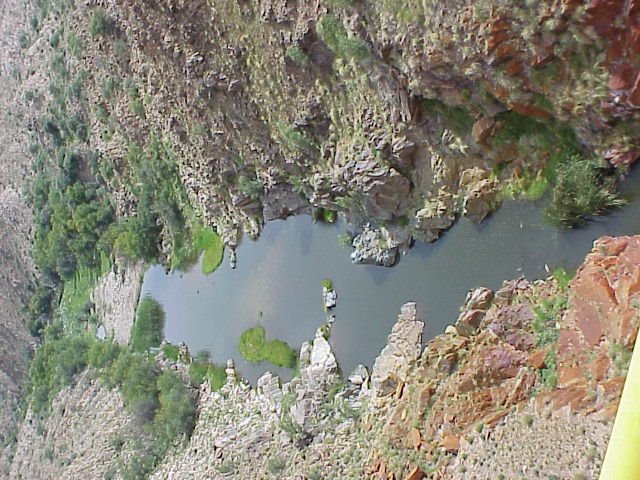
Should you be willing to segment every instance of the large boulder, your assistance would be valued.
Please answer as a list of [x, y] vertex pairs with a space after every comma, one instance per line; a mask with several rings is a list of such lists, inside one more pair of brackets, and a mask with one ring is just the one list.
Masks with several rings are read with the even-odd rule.
[[351, 254], [351, 259], [354, 264], [372, 264], [389, 267], [395, 264], [399, 251], [408, 247], [411, 239], [409, 233], [404, 229], [390, 229], [383, 227], [379, 229], [372, 229], [369, 225], [365, 225], [364, 230], [352, 240], [353, 250]]

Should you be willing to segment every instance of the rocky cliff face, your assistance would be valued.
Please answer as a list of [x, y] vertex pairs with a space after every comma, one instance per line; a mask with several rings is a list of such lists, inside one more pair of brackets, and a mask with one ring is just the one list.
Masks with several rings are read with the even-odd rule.
[[[635, 129], [638, 91], [634, 7], [621, 2], [547, 0], [538, 2], [456, 1], [444, 8], [436, 2], [347, 2], [267, 1], [256, 5], [233, 1], [170, 1], [136, 2], [117, 0], [89, 3], [73, 13], [73, 28], [85, 47], [71, 63], [72, 70], [87, 70], [83, 83], [92, 102], [90, 143], [112, 167], [110, 182], [122, 216], [135, 211], [136, 200], [129, 186], [127, 147], [132, 141], [144, 146], [155, 131], [174, 152], [189, 199], [204, 222], [215, 226], [233, 248], [242, 233], [257, 237], [264, 222], [321, 207], [343, 212], [357, 234], [368, 223], [384, 237], [383, 227], [404, 247], [414, 238], [432, 242], [462, 214], [478, 222], [498, 205], [501, 190], [524, 191], [541, 178], [542, 167], [574, 155], [593, 155], [621, 168], [636, 161], [639, 151]], [[354, 260], [389, 265], [397, 244], [377, 246], [392, 253], [372, 255], [368, 243], [360, 241]], [[110, 35], [90, 35], [89, 20], [100, 2], [114, 24]]]

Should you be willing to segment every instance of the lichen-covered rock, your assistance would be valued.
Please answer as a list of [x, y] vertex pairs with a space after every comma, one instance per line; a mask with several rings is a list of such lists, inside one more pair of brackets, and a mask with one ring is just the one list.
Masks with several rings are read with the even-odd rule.
[[418, 358], [421, 350], [424, 324], [418, 317], [417, 307], [415, 303], [407, 303], [401, 307], [401, 312], [388, 338], [387, 344], [376, 359], [371, 373], [372, 390], [376, 396], [385, 396], [395, 392], [399, 384], [405, 382], [410, 369]]
[[474, 168], [463, 171], [460, 181], [460, 188], [463, 192], [463, 214], [474, 222], [481, 222], [489, 213], [495, 209], [498, 195], [497, 182], [489, 178], [489, 173], [485, 170], [475, 167]]
[[352, 243], [353, 250], [350, 256], [352, 262], [356, 264], [372, 264], [389, 267], [395, 264], [399, 251], [404, 251], [408, 248], [411, 238], [409, 234], [406, 230], [399, 228], [388, 228], [382, 227], [378, 229], [373, 229], [369, 225], [365, 225], [364, 230], [353, 238]]

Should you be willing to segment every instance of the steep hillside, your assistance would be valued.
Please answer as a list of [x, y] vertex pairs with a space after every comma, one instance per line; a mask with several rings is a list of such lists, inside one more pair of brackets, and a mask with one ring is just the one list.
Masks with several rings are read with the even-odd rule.
[[15, 441], [19, 419], [19, 402], [27, 376], [28, 354], [33, 346], [24, 324], [24, 308], [33, 285], [35, 272], [30, 252], [31, 248], [32, 220], [31, 209], [26, 200], [24, 179], [30, 174], [31, 158], [29, 151], [30, 137], [29, 130], [35, 128], [37, 113], [26, 106], [23, 95], [29, 82], [26, 64], [28, 60], [22, 58], [20, 27], [27, 25], [28, 12], [21, 1], [9, 0], [0, 5], [0, 73], [0, 81], [4, 87], [0, 91], [0, 193], [0, 473], [6, 468], [11, 443]]
[[[223, 370], [172, 345], [160, 345], [161, 319], [147, 341], [128, 346], [143, 265], [161, 262], [168, 269], [187, 269], [206, 251], [216, 268], [224, 245], [233, 251], [245, 235], [256, 239], [266, 221], [303, 213], [330, 223], [340, 214], [347, 220], [353, 262], [392, 266], [414, 240], [433, 242], [462, 215], [480, 223], [506, 198], [544, 199], [548, 221], [573, 228], [624, 203], [615, 188], [640, 156], [639, 2], [629, 0], [449, 1], [277, 0], [5, 0], [0, 7], [0, 104], [0, 433], [2, 474], [15, 478], [379, 478], [596, 477], [638, 326], [637, 295], [640, 242], [637, 237], [599, 240], [570, 285], [560, 272], [544, 281], [514, 280], [495, 293], [483, 288], [471, 292], [456, 323], [420, 349], [422, 320], [412, 304], [405, 305], [371, 376], [363, 369], [343, 380], [322, 331], [300, 351], [300, 376], [286, 386], [267, 374], [255, 390], [238, 380], [231, 364]], [[101, 325], [110, 336], [102, 343], [94, 334]]]

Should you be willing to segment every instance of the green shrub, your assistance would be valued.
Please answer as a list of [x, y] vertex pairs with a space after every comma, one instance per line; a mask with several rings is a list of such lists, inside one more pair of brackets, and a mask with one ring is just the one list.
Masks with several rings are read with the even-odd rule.
[[123, 396], [127, 409], [135, 415], [140, 424], [151, 421], [158, 405], [158, 390], [156, 384], [156, 379], [159, 373], [153, 361], [145, 356], [129, 352], [122, 348], [120, 353], [113, 363], [103, 370], [101, 377], [107, 387], [111, 388], [118, 386]]
[[213, 391], [219, 390], [226, 383], [226, 377], [225, 368], [211, 363], [207, 361], [193, 361], [189, 366], [189, 375], [192, 386], [197, 387], [203, 383], [207, 379], [209, 380], [210, 386]]
[[106, 101], [110, 101], [114, 96], [116, 92], [119, 88], [120, 84], [117, 78], [109, 76], [103, 81], [101, 88], [101, 93], [103, 97]]
[[557, 341], [558, 333], [557, 323], [562, 315], [567, 306], [567, 300], [565, 296], [555, 298], [542, 300], [538, 305], [532, 305], [532, 309], [534, 316], [532, 323], [532, 328], [536, 336], [536, 346], [541, 347]]
[[29, 39], [26, 33], [27, 32], [22, 32], [19, 34], [18, 41], [19, 45], [21, 49], [26, 49], [29, 45]]
[[553, 270], [552, 276], [556, 281], [559, 287], [562, 292], [566, 292], [568, 288], [569, 283], [573, 277], [562, 267], [559, 267]]
[[541, 381], [545, 387], [550, 388], [555, 388], [557, 384], [557, 357], [555, 349], [551, 349], [546, 355], [544, 360], [546, 366], [539, 371]]
[[350, 37], [347, 32], [343, 24], [337, 19], [330, 15], [324, 15], [317, 24], [317, 30], [320, 37], [328, 47], [336, 56], [347, 59], [351, 58], [358, 59], [362, 59], [369, 56], [369, 49], [366, 43], [358, 37]]
[[87, 353], [87, 357], [88, 365], [93, 368], [99, 369], [107, 367], [113, 364], [120, 354], [122, 348], [111, 339], [108, 339], [103, 341], [96, 341], [91, 343]]
[[309, 59], [307, 55], [301, 48], [296, 45], [291, 45], [286, 48], [286, 54], [285, 52], [286, 57], [293, 61], [295, 63], [300, 66], [304, 66], [308, 63]]
[[321, 283], [323, 288], [329, 290], [333, 289], [332, 288], [332, 282], [330, 279], [326, 278], [324, 279], [323, 279]]
[[189, 377], [192, 385], [194, 386], [198, 386], [203, 383], [203, 382], [206, 377], [209, 367], [208, 363], [193, 360], [190, 364], [188, 370]]
[[46, 334], [46, 338], [42, 345], [37, 349], [29, 369], [29, 384], [27, 389], [29, 403], [34, 412], [45, 413], [49, 411], [53, 399], [62, 388], [70, 384], [74, 375], [80, 372], [87, 366], [88, 360], [87, 355], [91, 342], [95, 340], [87, 334], [70, 337], [62, 334], [62, 324], [58, 323], [49, 327]]
[[449, 129], [457, 134], [462, 136], [470, 133], [474, 122], [474, 118], [468, 110], [463, 107], [448, 105], [437, 99], [423, 99], [421, 103], [422, 108], [429, 117], [439, 117], [445, 128]]
[[88, 28], [88, 31], [91, 37], [95, 39], [100, 36], [104, 37], [114, 35], [116, 26], [114, 20], [101, 8], [96, 8], [92, 13]]
[[314, 222], [319, 221], [325, 223], [334, 223], [337, 219], [337, 212], [333, 210], [319, 207], [313, 211], [313, 218]]
[[246, 176], [240, 176], [238, 179], [238, 187], [241, 193], [250, 197], [255, 200], [259, 199], [264, 193], [264, 187], [263, 183], [254, 176], [252, 179]]
[[552, 192], [550, 202], [545, 211], [546, 217], [555, 225], [566, 227], [574, 227], [583, 223], [591, 216], [599, 215], [610, 209], [623, 205], [624, 201], [616, 195], [616, 179], [605, 170], [601, 162], [594, 158], [581, 158], [573, 155], [557, 167], [556, 180]]
[[158, 398], [159, 407], [154, 419], [154, 431], [160, 439], [161, 445], [165, 451], [178, 439], [187, 439], [195, 427], [195, 402], [176, 372], [170, 370], [166, 370], [157, 378]]
[[67, 46], [69, 51], [74, 57], [79, 58], [82, 53], [82, 49], [83, 49], [81, 41], [74, 31], [70, 31], [67, 38]]
[[137, 352], [144, 352], [153, 347], [159, 347], [164, 337], [163, 333], [165, 317], [164, 311], [161, 305], [150, 296], [145, 296], [140, 302], [137, 311], [136, 319], [132, 328], [130, 344], [132, 351]]
[[287, 463], [286, 459], [282, 456], [276, 455], [268, 459], [267, 465], [267, 469], [271, 474], [276, 475], [281, 473], [286, 469]]

